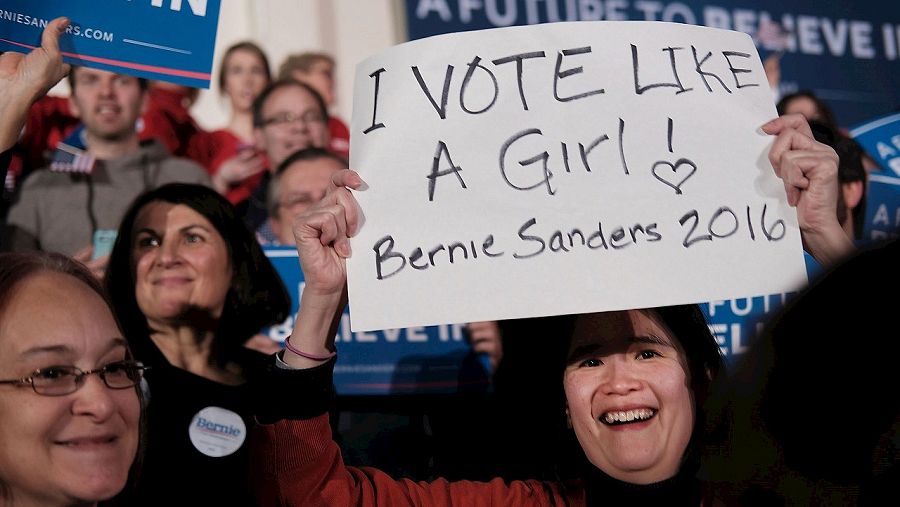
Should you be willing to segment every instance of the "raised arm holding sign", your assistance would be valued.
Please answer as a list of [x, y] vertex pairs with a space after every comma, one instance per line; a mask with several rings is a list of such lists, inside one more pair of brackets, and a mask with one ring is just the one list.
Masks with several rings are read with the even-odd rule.
[[[332, 187], [322, 201], [295, 220], [294, 231], [302, 270], [307, 279], [291, 340], [295, 347], [313, 355], [329, 355], [334, 349], [334, 319], [346, 300], [347, 261], [351, 256], [351, 238], [356, 236], [364, 220], [363, 211], [350, 190], [370, 192], [369, 186], [354, 170], [343, 170], [333, 174]], [[762, 127], [765, 131], [777, 134], [769, 155], [789, 197], [790, 205], [797, 208], [799, 225], [805, 243], [814, 257], [826, 264], [835, 262], [846, 256], [853, 248], [836, 219], [835, 209], [837, 186], [837, 158], [832, 149], [814, 140], [808, 126], [801, 115], [790, 115], [772, 120]], [[294, 368], [316, 367], [320, 362], [293, 354], [287, 354], [284, 360]]]
[[411, 42], [364, 61], [357, 69], [352, 163], [373, 189], [358, 196], [368, 223], [351, 242], [357, 254], [348, 263], [351, 322], [354, 330], [624, 309], [793, 291], [805, 282], [798, 222], [765, 155], [771, 140], [758, 129], [775, 115], [772, 96], [751, 38], [744, 34], [701, 27], [647, 22], [555, 24], [463, 33]]
[[[387, 505], [400, 497], [416, 505], [470, 504], [484, 502], [530, 505], [628, 501], [643, 504], [700, 505], [704, 492], [694, 476], [692, 456], [704, 421], [703, 401], [722, 364], [719, 349], [695, 305], [580, 314], [572, 317], [570, 329], [560, 329], [560, 339], [569, 339], [564, 358], [548, 353], [549, 364], [559, 363], [571, 425], [586, 456], [595, 467], [586, 478], [584, 490], [562, 491], [558, 485], [531, 481], [464, 483], [396, 481], [376, 470], [345, 467], [329, 433], [326, 410], [334, 358], [334, 319], [343, 301], [348, 259], [372, 258], [363, 232], [373, 227], [371, 208], [378, 208], [377, 194], [397, 195], [392, 186], [366, 185], [357, 173], [347, 170], [335, 174], [331, 190], [322, 202], [296, 220], [294, 229], [301, 265], [307, 281], [290, 344], [274, 374], [272, 386], [284, 402], [259, 418], [277, 424], [261, 427], [265, 458], [275, 463], [258, 488], [264, 503]], [[838, 259], [849, 245], [835, 217], [837, 162], [832, 150], [816, 142], [801, 116], [778, 118], [763, 125], [765, 132], [775, 135], [765, 173], [755, 172], [748, 185], [759, 179], [783, 184], [789, 205], [798, 208], [795, 230], [819, 260]], [[581, 276], [616, 277], [613, 267], [597, 266], [582, 268]], [[634, 282], [651, 291], [657, 281], [645, 272], [636, 272]], [[398, 302], [391, 297], [376, 297], [377, 308], [387, 312]], [[426, 304], [456, 306], [460, 295], [450, 294], [449, 299], [429, 299]], [[691, 300], [691, 286], [672, 291], [676, 300]], [[731, 165], [757, 167], [756, 154], [748, 161], [733, 157]], [[751, 268], [776, 270], [761, 254]], [[389, 218], [408, 214], [414, 204], [403, 203]], [[561, 283], [548, 296], [561, 298], [571, 287]], [[676, 195], [686, 178], [680, 182], [660, 183]], [[639, 237], [633, 232], [616, 234], [618, 242]], [[545, 313], [546, 308], [533, 304], [522, 312]], [[615, 295], [625, 291], [624, 286], [610, 285], [606, 288]], [[780, 234], [785, 237], [790, 231], [785, 213]], [[484, 283], [470, 281], [464, 288], [474, 292]], [[420, 307], [400, 307], [406, 312], [418, 312]], [[435, 292], [448, 292], [446, 285], [437, 285]], [[487, 244], [470, 247], [494, 251]], [[405, 163], [404, 157], [397, 157], [396, 167]], [[362, 208], [366, 213], [366, 224], [362, 227]], [[679, 246], [690, 251], [687, 239]], [[780, 184], [776, 193], [784, 200]], [[290, 400], [304, 399], [302, 406]]]

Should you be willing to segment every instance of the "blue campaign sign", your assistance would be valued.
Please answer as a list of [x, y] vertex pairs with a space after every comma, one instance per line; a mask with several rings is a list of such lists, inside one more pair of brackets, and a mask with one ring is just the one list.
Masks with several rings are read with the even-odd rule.
[[738, 356], [746, 352], [762, 330], [766, 323], [780, 311], [794, 293], [779, 294], [704, 303], [700, 305], [706, 319], [711, 332], [719, 345], [720, 349], [728, 364], [734, 364]]
[[783, 94], [810, 88], [833, 108], [841, 125], [850, 125], [894, 109], [900, 102], [900, 87], [895, 86], [896, 76], [900, 74], [900, 2], [823, 2], [815, 0], [715, 0], [650, 1], [646, 0], [406, 0], [408, 32], [410, 40], [451, 32], [560, 21], [640, 20], [677, 22], [737, 30], [754, 36], [763, 58], [771, 54], [782, 54], [780, 89]]
[[[345, 309], [336, 337], [339, 359], [335, 368], [334, 383], [339, 395], [455, 393], [461, 391], [482, 390], [488, 387], [488, 377], [479, 359], [471, 350], [464, 336], [462, 324], [350, 333], [349, 310]], [[290, 335], [304, 284], [303, 274], [299, 267], [296, 247], [265, 247], [266, 254], [282, 278], [292, 298], [291, 316], [281, 325], [264, 330], [263, 333], [281, 344]]]
[[[753, 344], [767, 323], [778, 314], [797, 292], [785, 293], [720, 301], [713, 301], [700, 304], [710, 330], [719, 345], [727, 364], [731, 365], [736, 364], [736, 360]], [[808, 278], [813, 279], [822, 273], [822, 268], [809, 254], [804, 253]]]
[[[489, 379], [481, 360], [473, 354], [463, 335], [463, 326], [458, 324], [356, 333], [350, 333], [349, 314], [346, 308], [335, 340], [340, 354], [335, 370], [335, 385], [339, 395], [409, 394], [448, 393], [488, 389]], [[766, 322], [780, 311], [794, 293], [770, 295], [704, 303], [700, 306], [727, 362], [732, 364], [754, 341]], [[263, 334], [280, 343], [290, 336], [304, 283], [295, 247], [264, 247], [266, 254], [282, 278], [292, 298], [291, 315], [280, 325], [263, 330]], [[811, 279], [821, 269], [810, 256], [806, 255], [807, 270]]]
[[863, 240], [868, 241], [876, 241], [897, 238], [900, 234], [900, 178], [893, 177], [881, 174], [872, 173], [869, 177], [866, 212], [863, 231]]
[[892, 171], [895, 176], [900, 176], [900, 113], [874, 119], [853, 127], [850, 131], [850, 135], [860, 143], [866, 151], [881, 167], [883, 171]]
[[900, 114], [893, 114], [868, 121], [850, 130], [850, 135], [860, 143], [866, 151], [880, 166], [882, 170], [870, 172], [866, 199], [866, 213], [862, 236], [866, 241], [896, 238], [900, 229]]
[[60, 41], [65, 61], [72, 64], [91, 67], [202, 88], [209, 87], [221, 0], [30, 0], [0, 0], [0, 51], [26, 52], [39, 45], [42, 30], [54, 17], [67, 16], [72, 23]]

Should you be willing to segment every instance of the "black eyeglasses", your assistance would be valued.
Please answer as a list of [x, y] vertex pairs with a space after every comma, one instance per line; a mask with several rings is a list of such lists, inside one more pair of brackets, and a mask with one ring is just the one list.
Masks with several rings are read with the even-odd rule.
[[284, 125], [299, 121], [305, 125], [318, 124], [324, 123], [325, 118], [319, 111], [311, 110], [300, 115], [296, 115], [289, 112], [281, 113], [271, 117], [263, 119], [260, 123], [261, 126], [277, 125], [276, 126]]
[[37, 394], [49, 396], [63, 396], [74, 392], [82, 386], [87, 375], [98, 374], [106, 386], [112, 389], [124, 389], [133, 387], [141, 381], [145, 371], [150, 368], [136, 361], [125, 360], [111, 363], [99, 368], [87, 371], [83, 371], [73, 366], [55, 366], [39, 369], [33, 372], [31, 376], [19, 379], [7, 380], [0, 380], [0, 384], [30, 385]]

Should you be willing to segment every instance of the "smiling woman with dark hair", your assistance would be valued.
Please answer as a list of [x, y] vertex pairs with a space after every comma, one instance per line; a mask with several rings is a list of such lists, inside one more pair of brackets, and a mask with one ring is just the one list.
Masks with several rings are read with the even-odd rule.
[[247, 431], [254, 424], [252, 384], [266, 357], [243, 346], [260, 328], [285, 320], [291, 303], [285, 287], [257, 243], [226, 199], [207, 187], [183, 184], [164, 185], [139, 197], [124, 217], [111, 255], [106, 284], [136, 357], [149, 366], [148, 449], [135, 503], [159, 505], [172, 498], [172, 491], [178, 491], [179, 503], [245, 505], [252, 504], [247, 483], [248, 468]]
[[[701, 444], [708, 438], [704, 405], [712, 384], [718, 380], [722, 362], [719, 349], [696, 305], [594, 313], [575, 316], [557, 331], [561, 340], [569, 339], [564, 358], [546, 353], [547, 366], [565, 364], [561, 377], [568, 419], [589, 466], [581, 475], [581, 487], [565, 489], [559, 482], [528, 480], [505, 482], [498, 477], [487, 482], [436, 480], [430, 483], [394, 478], [376, 469], [345, 466], [330, 433], [327, 411], [336, 352], [334, 346], [335, 326], [346, 296], [347, 259], [350, 255], [349, 241], [361, 224], [362, 213], [350, 190], [366, 187], [357, 173], [347, 170], [335, 173], [327, 196], [295, 220], [293, 230], [305, 283], [293, 332], [285, 343], [286, 349], [266, 378], [273, 404], [258, 415], [260, 440], [256, 492], [266, 505], [431, 505], [611, 505], [618, 504], [707, 506], [715, 494], [697, 478]], [[762, 129], [777, 136], [768, 157], [786, 185], [789, 204], [796, 205], [803, 240], [817, 259], [827, 263], [845, 254], [849, 244], [835, 217], [837, 159], [831, 149], [813, 140], [808, 124], [798, 116], [775, 119]], [[534, 406], [522, 406], [523, 420]], [[534, 434], [535, 440], [552, 435]]]

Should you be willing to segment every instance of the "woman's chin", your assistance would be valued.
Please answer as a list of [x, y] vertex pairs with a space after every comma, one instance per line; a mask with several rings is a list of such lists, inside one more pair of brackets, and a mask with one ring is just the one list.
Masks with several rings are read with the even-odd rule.
[[152, 315], [147, 315], [149, 323], [155, 322], [165, 325], [188, 325], [196, 327], [203, 327], [209, 324], [217, 322], [222, 313], [222, 309], [217, 309], [184, 303], [164, 306]]

